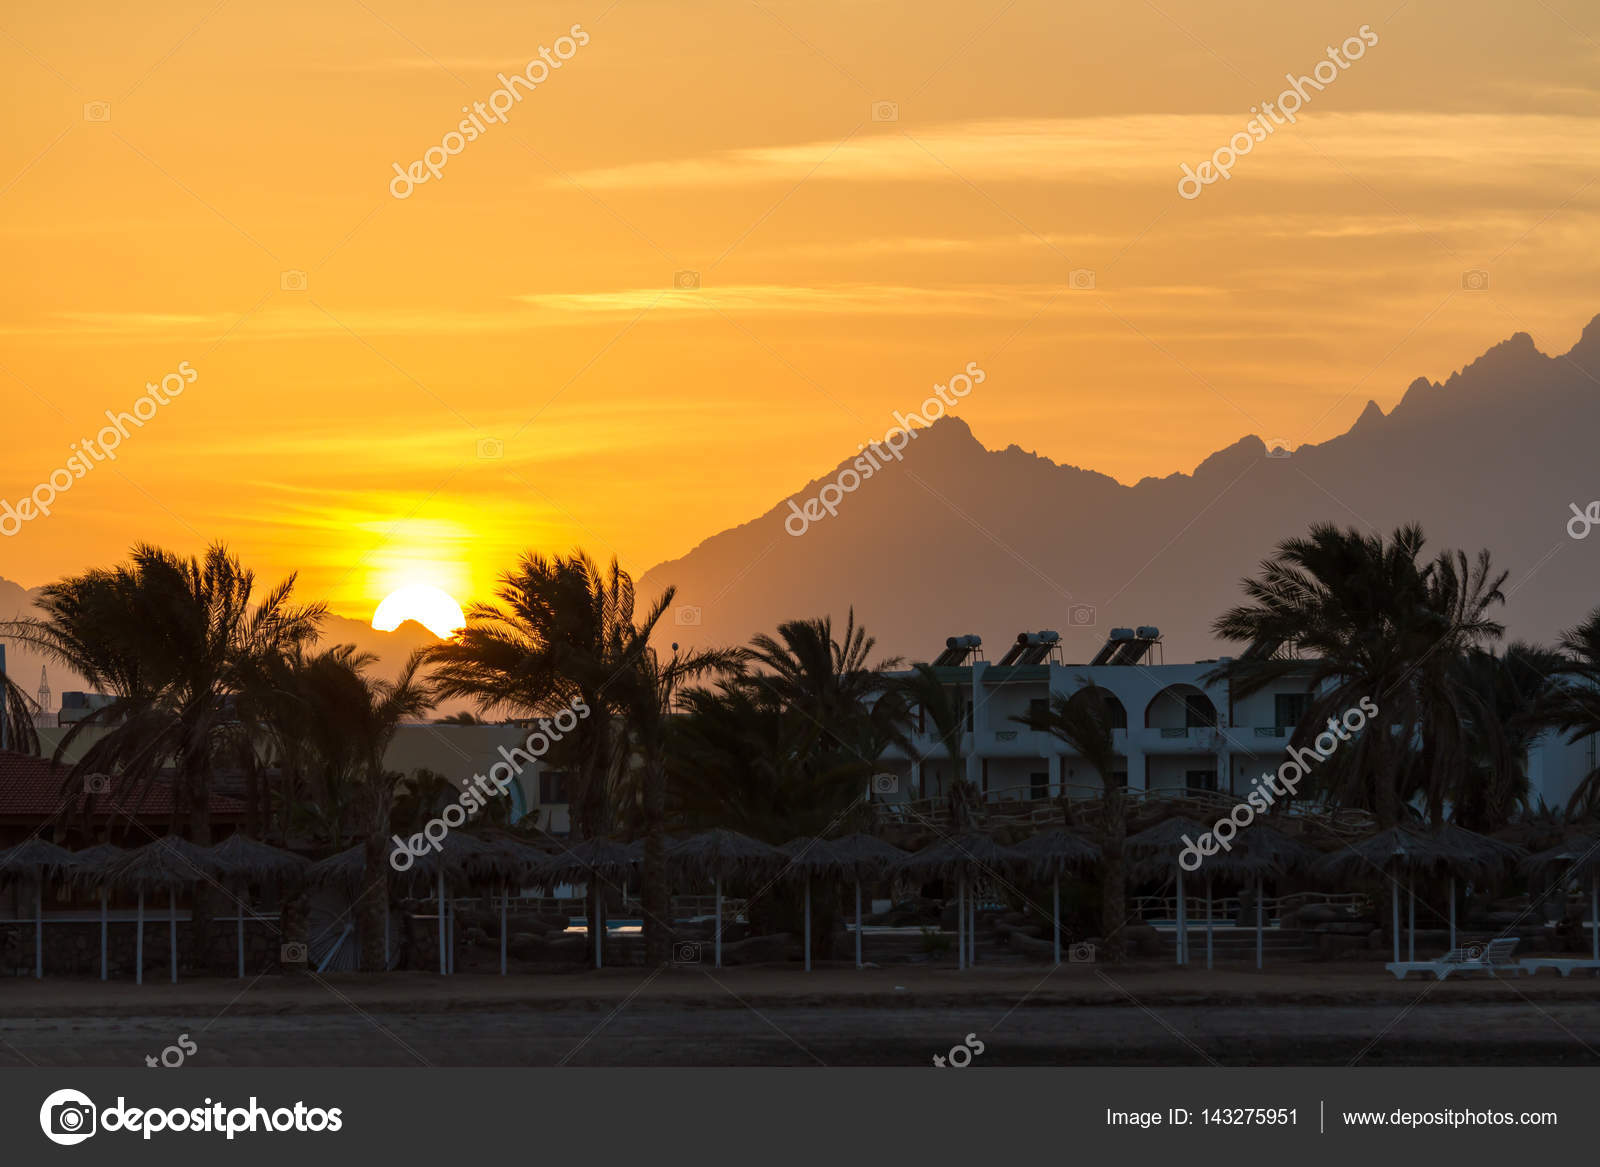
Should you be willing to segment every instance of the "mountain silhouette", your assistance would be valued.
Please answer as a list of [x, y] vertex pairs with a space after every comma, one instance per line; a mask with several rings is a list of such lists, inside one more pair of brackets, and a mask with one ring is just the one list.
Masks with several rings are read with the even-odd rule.
[[[1020, 630], [1059, 630], [1066, 661], [1087, 661], [1113, 626], [1158, 625], [1167, 659], [1180, 662], [1229, 652], [1208, 631], [1215, 616], [1242, 599], [1239, 583], [1283, 540], [1322, 520], [1387, 534], [1404, 521], [1423, 524], [1430, 555], [1444, 548], [1491, 549], [1496, 566], [1510, 571], [1502, 619], [1512, 637], [1549, 641], [1600, 603], [1600, 536], [1579, 542], [1565, 530], [1573, 511], [1600, 496], [1593, 449], [1600, 416], [1600, 317], [1569, 352], [1547, 357], [1524, 332], [1505, 339], [1441, 384], [1418, 378], [1388, 414], [1370, 400], [1351, 429], [1334, 439], [1277, 457], [1253, 434], [1207, 457], [1194, 470], [1125, 486], [1100, 473], [1054, 462], [1016, 446], [990, 451], [953, 415], [936, 422], [906, 445], [902, 463], [889, 463], [795, 536], [802, 523], [786, 499], [750, 522], [708, 538], [685, 556], [650, 569], [641, 582], [642, 595], [676, 583], [679, 592], [662, 638], [688, 644], [738, 644], [788, 618], [831, 614], [839, 624], [851, 606], [885, 653], [930, 660], [948, 635], [980, 633], [993, 660]], [[854, 455], [789, 496], [800, 509], [852, 463]]]

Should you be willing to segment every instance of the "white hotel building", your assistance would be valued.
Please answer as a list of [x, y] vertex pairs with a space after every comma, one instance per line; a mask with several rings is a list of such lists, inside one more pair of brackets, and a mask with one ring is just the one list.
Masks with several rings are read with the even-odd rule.
[[[1070, 695], [1092, 685], [1108, 694], [1115, 720], [1113, 740], [1129, 790], [1208, 791], [1244, 796], [1253, 778], [1283, 763], [1289, 739], [1311, 700], [1311, 677], [1286, 677], [1247, 697], [1234, 694], [1222, 668], [1229, 658], [1171, 665], [1149, 659], [1160, 654], [1159, 630], [1150, 626], [1115, 630], [1091, 662], [1064, 663], [1055, 632], [1022, 633], [997, 661], [986, 662], [977, 637], [953, 637], [933, 664], [942, 679], [961, 690], [967, 723], [960, 747], [966, 777], [988, 802], [1101, 795], [1101, 779], [1071, 746], [1048, 732], [1032, 730], [1013, 719], [1047, 707], [1052, 695]], [[1568, 746], [1560, 735], [1541, 734], [1529, 755], [1530, 802], [1564, 807], [1577, 783], [1596, 766], [1594, 737]], [[889, 801], [938, 797], [948, 792], [957, 765], [926, 722], [911, 752], [894, 747], [880, 758], [881, 771], [898, 777], [898, 793], [874, 795]]]

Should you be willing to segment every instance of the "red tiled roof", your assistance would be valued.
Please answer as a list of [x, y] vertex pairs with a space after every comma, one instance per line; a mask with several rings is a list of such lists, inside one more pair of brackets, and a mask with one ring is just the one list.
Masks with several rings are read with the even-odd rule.
[[[88, 795], [81, 790], [66, 794], [67, 767], [54, 765], [48, 759], [9, 751], [0, 751], [0, 819], [26, 819], [47, 820], [58, 815], [81, 815]], [[139, 818], [155, 818], [171, 816], [175, 810], [171, 786], [158, 783], [149, 785], [135, 795], [94, 795], [92, 802], [92, 817], [97, 820], [128, 815]], [[236, 799], [214, 793], [209, 796], [210, 814], [215, 817], [243, 818], [245, 805]]]

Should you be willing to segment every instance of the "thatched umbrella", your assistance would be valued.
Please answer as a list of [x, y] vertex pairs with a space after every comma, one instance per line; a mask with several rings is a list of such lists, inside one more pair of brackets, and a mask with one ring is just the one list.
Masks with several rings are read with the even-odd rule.
[[847, 867], [846, 861], [829, 841], [813, 837], [799, 837], [782, 845], [779, 849], [788, 859], [786, 872], [793, 872], [804, 881], [804, 967], [807, 972], [812, 970], [811, 936], [811, 882], [813, 877], [843, 874]]
[[1561, 844], [1528, 857], [1522, 861], [1522, 867], [1530, 879], [1549, 884], [1580, 880], [1587, 876], [1591, 894], [1591, 951], [1593, 960], [1600, 961], [1600, 840], [1590, 835], [1574, 833], [1566, 837]]
[[1027, 860], [1014, 850], [976, 832], [967, 832], [923, 849], [909, 856], [902, 865], [906, 870], [941, 879], [952, 878], [958, 882], [958, 970], [975, 963], [976, 894], [969, 901], [966, 893], [967, 881], [982, 876], [1001, 876], [1026, 869]]
[[136, 952], [136, 982], [142, 984], [144, 900], [146, 893], [165, 890], [169, 897], [169, 963], [172, 984], [177, 982], [177, 938], [176, 893], [179, 888], [191, 887], [203, 880], [214, 881], [225, 873], [208, 849], [200, 847], [177, 835], [167, 835], [141, 847], [130, 850], [102, 868], [101, 877], [108, 886], [137, 891], [138, 901]]
[[71, 870], [78, 864], [71, 852], [37, 838], [33, 838], [0, 853], [0, 885], [10, 882], [31, 885], [35, 891], [35, 977], [42, 980], [42, 925], [42, 889], [46, 881]]
[[485, 835], [483, 839], [494, 854], [494, 863], [501, 875], [500, 936], [500, 969], [502, 977], [508, 972], [508, 914], [511, 884], [515, 883], [520, 888], [535, 883], [547, 882], [553, 859], [550, 853], [508, 834]]
[[[107, 843], [95, 845], [72, 853], [76, 864], [74, 872], [75, 877], [93, 880], [96, 874], [124, 854], [123, 848]], [[102, 884], [98, 889], [100, 904], [101, 943], [100, 950], [101, 980], [108, 980], [108, 891]]]
[[211, 848], [210, 853], [224, 871], [224, 881], [238, 884], [240, 894], [235, 898], [237, 975], [242, 980], [245, 976], [244, 951], [244, 916], [248, 885], [253, 884], [286, 888], [295, 885], [303, 878], [311, 863], [305, 857], [252, 839], [241, 833], [235, 833], [223, 842]]
[[447, 884], [458, 886], [506, 878], [519, 870], [519, 865], [501, 850], [469, 834], [454, 831], [441, 839], [436, 850], [430, 845], [406, 872], [413, 885], [433, 885], [439, 906], [439, 954], [441, 975], [453, 974], [456, 966], [454, 923], [454, 897], [447, 896]]
[[[1456, 924], [1456, 882], [1459, 875], [1475, 882], [1493, 882], [1515, 868], [1528, 854], [1527, 849], [1451, 824], [1445, 824], [1434, 831], [1431, 837], [1442, 853], [1442, 861], [1450, 872], [1449, 903], [1449, 944], [1452, 950], [1455, 946]], [[1411, 906], [1414, 927], [1414, 895]]]
[[1100, 861], [1100, 847], [1066, 830], [1056, 828], [1035, 835], [1013, 846], [1012, 850], [1026, 859], [1030, 878], [1038, 880], [1050, 879], [1052, 886], [1053, 948], [1054, 964], [1060, 964], [1061, 938], [1059, 885], [1062, 874], [1085, 871]]
[[[1145, 872], [1165, 874], [1169, 871], [1176, 873], [1177, 903], [1177, 934], [1176, 959], [1179, 966], [1189, 963], [1188, 926], [1184, 873], [1181, 855], [1211, 828], [1184, 817], [1170, 818], [1127, 839], [1125, 843], [1125, 851], [1132, 859], [1145, 861], [1140, 865]], [[1210, 929], [1210, 913], [1208, 909], [1208, 938]], [[1208, 881], [1207, 895], [1209, 904], [1210, 891]]]
[[722, 881], [725, 877], [756, 876], [781, 871], [787, 859], [783, 851], [737, 832], [715, 827], [674, 842], [666, 849], [666, 866], [670, 878], [690, 882], [708, 879], [714, 883], [715, 897], [714, 965], [721, 968], [722, 924]]
[[[1264, 876], [1309, 870], [1320, 858], [1320, 854], [1311, 847], [1271, 826], [1257, 822], [1239, 836], [1246, 858], [1254, 869], [1256, 888], [1256, 961], [1258, 972], [1263, 966], [1264, 944]], [[1242, 875], [1247, 873], [1242, 865], [1235, 873]], [[1221, 866], [1227, 870], [1226, 862]]]
[[[625, 843], [602, 837], [588, 838], [552, 856], [549, 868], [551, 877], [562, 883], [583, 883], [593, 888], [596, 882], [627, 884], [642, 862], [642, 846], [637, 843]], [[603, 940], [606, 932], [604, 895], [596, 888], [594, 899], [594, 936], [595, 968], [603, 967]]]
[[1414, 917], [1415, 903], [1413, 876], [1419, 871], [1426, 873], [1447, 866], [1447, 851], [1439, 842], [1409, 827], [1396, 826], [1350, 844], [1319, 861], [1313, 873], [1329, 881], [1345, 881], [1365, 875], [1368, 868], [1376, 868], [1391, 881], [1393, 960], [1399, 963], [1400, 909], [1400, 883], [1396, 874], [1404, 870], [1410, 901], [1410, 933], [1408, 937], [1408, 960], [1415, 957]]
[[833, 847], [845, 863], [854, 881], [855, 891], [855, 962], [858, 969], [863, 967], [862, 952], [862, 880], [877, 878], [899, 866], [908, 857], [908, 853], [870, 834], [857, 833], [833, 841]]

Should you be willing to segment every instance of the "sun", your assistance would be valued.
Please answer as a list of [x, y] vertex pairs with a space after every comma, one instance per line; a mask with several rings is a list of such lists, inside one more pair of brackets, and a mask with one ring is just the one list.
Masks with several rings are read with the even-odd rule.
[[442, 639], [447, 639], [466, 624], [461, 607], [448, 593], [434, 586], [421, 584], [402, 587], [389, 594], [377, 607], [372, 620], [372, 628], [382, 631], [392, 631], [407, 619], [421, 624]]

